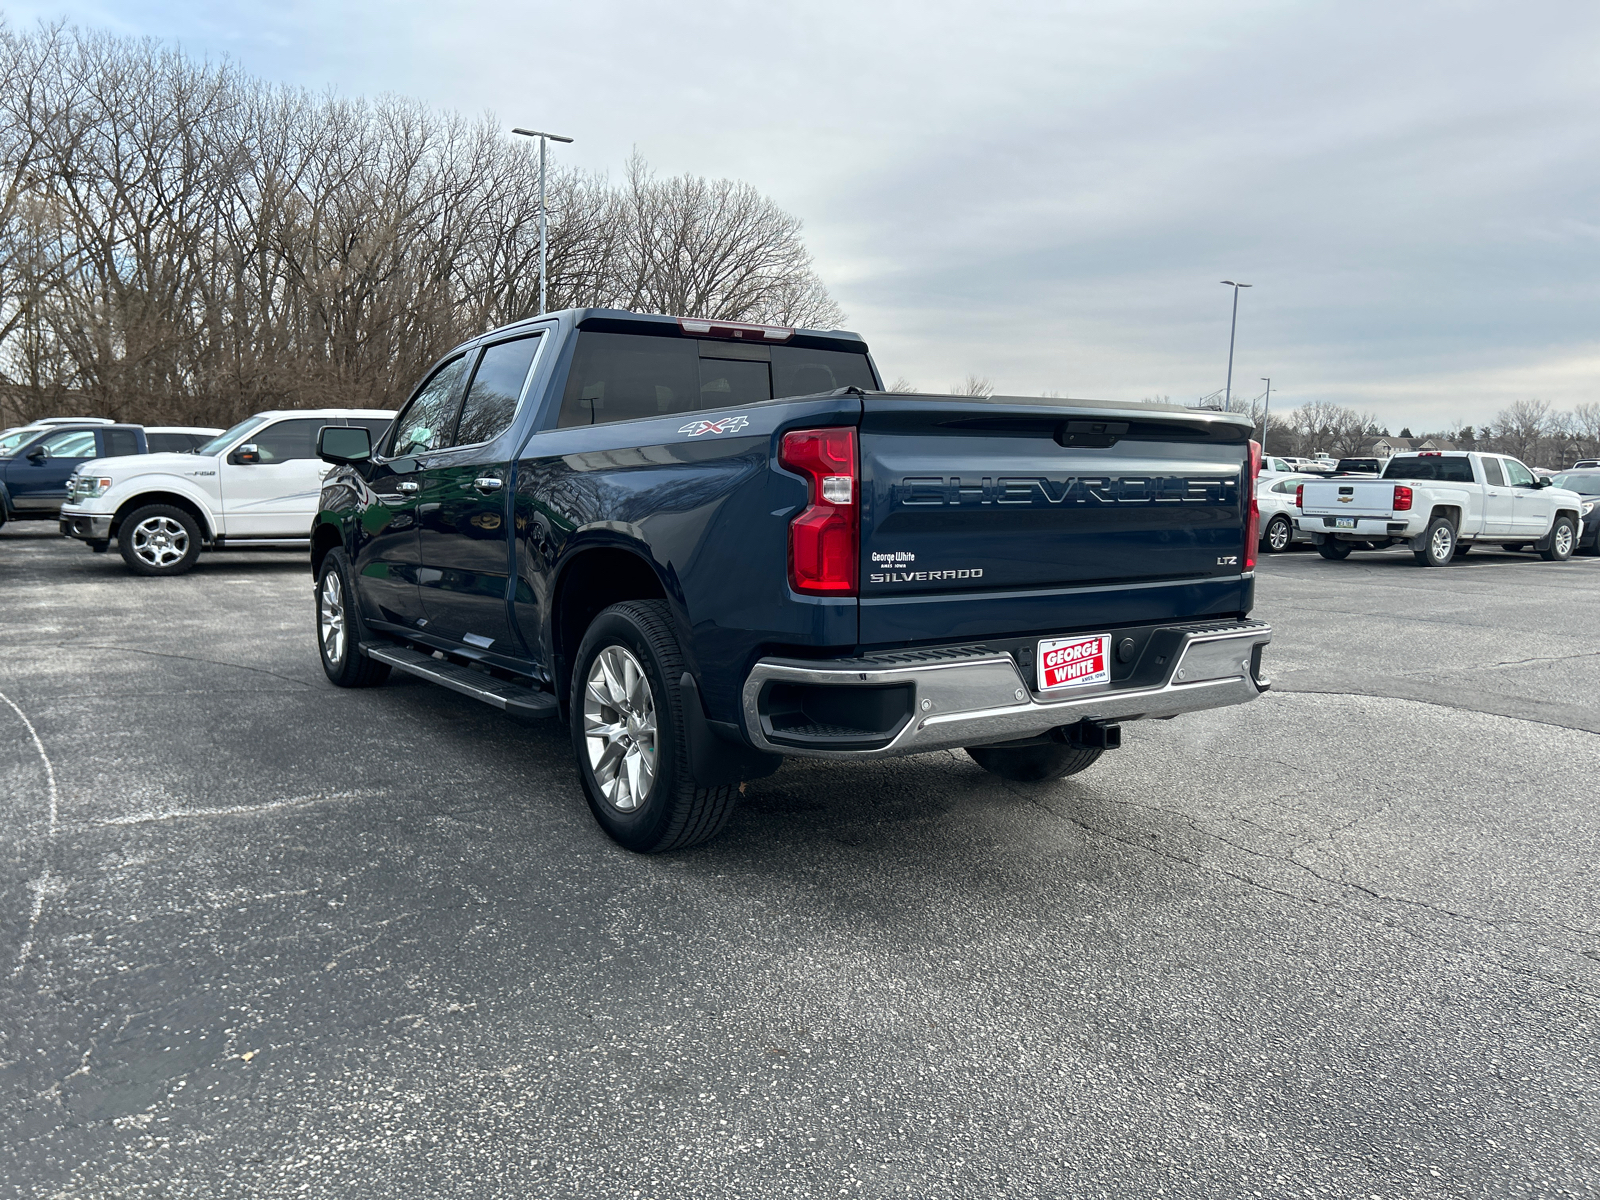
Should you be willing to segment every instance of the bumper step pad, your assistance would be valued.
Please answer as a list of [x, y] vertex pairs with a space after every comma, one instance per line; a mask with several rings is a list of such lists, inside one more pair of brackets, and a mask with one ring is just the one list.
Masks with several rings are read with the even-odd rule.
[[433, 656], [385, 642], [366, 642], [361, 644], [361, 652], [369, 658], [515, 715], [537, 718], [556, 716], [558, 705], [554, 695], [495, 678], [488, 674]]

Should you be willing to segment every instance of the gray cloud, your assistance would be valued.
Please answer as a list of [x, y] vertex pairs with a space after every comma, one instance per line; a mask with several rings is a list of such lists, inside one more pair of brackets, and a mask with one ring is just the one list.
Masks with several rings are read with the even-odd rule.
[[14, 23], [52, 16], [179, 40], [191, 51], [228, 55], [267, 77], [350, 94], [395, 92], [577, 135], [563, 161], [615, 169], [636, 145], [658, 169], [747, 178], [803, 218], [824, 276], [889, 373], [939, 387], [975, 370], [1009, 391], [1059, 390], [1116, 398], [1197, 396], [1223, 383], [1230, 277], [1255, 283], [1242, 300], [1236, 381], [1271, 374], [1286, 405], [1322, 398], [1374, 409], [1395, 428], [1482, 420], [1513, 399], [1536, 394], [1563, 406], [1595, 395], [1600, 214], [1596, 210], [1600, 13], [1592, 4], [1342, 3], [844, 4], [465, 3], [264, 4], [113, 3], [11, 6]]

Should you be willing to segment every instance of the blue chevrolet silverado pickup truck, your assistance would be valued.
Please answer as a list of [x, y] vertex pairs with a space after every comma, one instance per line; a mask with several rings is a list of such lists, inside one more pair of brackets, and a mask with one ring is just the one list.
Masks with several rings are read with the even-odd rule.
[[1047, 780], [1082, 770], [1120, 742], [1120, 723], [1248, 702], [1265, 690], [1261, 659], [1271, 628], [1252, 619], [1259, 451], [1242, 416], [1148, 405], [1018, 397], [981, 398], [885, 393], [865, 342], [855, 335], [579, 308], [507, 326], [463, 344], [428, 372], [377, 445], [364, 427], [323, 428], [318, 453], [331, 464], [311, 537], [317, 636], [325, 674], [340, 687], [375, 686], [399, 669], [512, 713], [568, 722], [583, 790], [598, 822], [620, 844], [647, 853], [693, 845], [721, 829], [744, 782], [771, 774], [788, 755], [862, 760], [958, 747], [1006, 779]]

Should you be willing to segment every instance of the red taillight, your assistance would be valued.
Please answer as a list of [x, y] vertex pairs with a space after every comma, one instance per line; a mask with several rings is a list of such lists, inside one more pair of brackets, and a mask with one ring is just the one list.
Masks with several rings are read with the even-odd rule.
[[1407, 511], [1412, 508], [1413, 500], [1413, 490], [1409, 486], [1401, 485], [1395, 485], [1393, 496], [1393, 511]]
[[855, 595], [857, 588], [859, 549], [859, 506], [855, 429], [847, 427], [788, 432], [783, 438], [779, 458], [782, 466], [809, 478], [809, 506], [790, 522], [789, 579], [795, 592], [839, 596]]
[[1253, 570], [1256, 564], [1257, 543], [1259, 528], [1259, 504], [1256, 494], [1256, 482], [1261, 466], [1261, 445], [1253, 439], [1249, 443], [1249, 459], [1247, 479], [1249, 502], [1245, 532], [1243, 560], [1243, 570], [1248, 571]]
[[1302, 484], [1297, 486], [1295, 496], [1295, 508], [1303, 510], [1304, 504], [1304, 485]]

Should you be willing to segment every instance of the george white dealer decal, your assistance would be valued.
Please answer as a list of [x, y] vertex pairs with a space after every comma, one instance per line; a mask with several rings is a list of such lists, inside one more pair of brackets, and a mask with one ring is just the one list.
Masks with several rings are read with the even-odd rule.
[[718, 421], [702, 420], [693, 421], [681, 427], [677, 432], [693, 437], [708, 433], [717, 434], [737, 431], [747, 426], [749, 422], [747, 416], [739, 415]]

